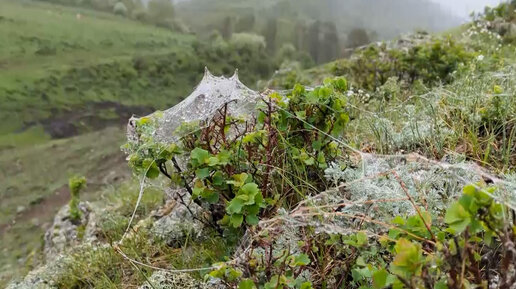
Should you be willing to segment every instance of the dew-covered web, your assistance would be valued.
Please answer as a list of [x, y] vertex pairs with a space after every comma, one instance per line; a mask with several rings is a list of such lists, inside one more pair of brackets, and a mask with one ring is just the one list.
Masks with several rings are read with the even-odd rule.
[[[336, 164], [330, 164], [325, 171], [325, 178], [334, 184], [332, 188], [313, 195], [307, 198], [290, 211], [280, 209], [277, 215], [270, 219], [261, 220], [253, 232], [249, 232], [242, 238], [240, 247], [233, 259], [225, 264], [238, 264], [250, 250], [252, 239], [266, 231], [279, 231], [277, 243], [285, 246], [277, 250], [289, 248], [295, 253], [297, 241], [303, 237], [299, 229], [309, 226], [313, 227], [317, 233], [334, 234], [348, 234], [358, 231], [365, 231], [371, 236], [377, 236], [394, 226], [390, 222], [394, 217], [414, 215], [426, 211], [436, 215], [442, 215], [450, 203], [457, 199], [465, 185], [483, 182], [494, 184], [498, 188], [492, 197], [512, 209], [516, 208], [516, 176], [496, 176], [474, 163], [447, 157], [441, 161], [428, 159], [415, 153], [409, 154], [384, 155], [367, 153], [356, 149], [341, 139], [332, 138], [347, 150], [355, 165], [342, 169]], [[158, 142], [171, 143], [178, 140], [172, 135], [183, 122], [209, 121], [219, 109], [227, 105], [229, 115], [245, 117], [252, 114], [257, 102], [263, 95], [248, 88], [239, 81], [236, 73], [230, 78], [212, 76], [206, 69], [204, 77], [193, 93], [179, 104], [164, 112], [153, 135]], [[134, 264], [175, 273], [209, 270], [216, 267], [179, 269], [175, 270], [160, 268], [139, 262], [128, 257], [118, 247], [117, 251]], [[128, 130], [129, 142], [138, 138], [134, 134], [134, 122], [130, 123]], [[146, 179], [142, 177], [137, 207], [147, 183]], [[132, 217], [128, 229], [121, 241], [128, 236], [133, 218]]]

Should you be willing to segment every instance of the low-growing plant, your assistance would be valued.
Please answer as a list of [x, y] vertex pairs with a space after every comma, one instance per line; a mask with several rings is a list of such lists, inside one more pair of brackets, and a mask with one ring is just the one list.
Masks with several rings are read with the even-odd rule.
[[[209, 275], [221, 279], [233, 289], [240, 282], [252, 286], [247, 288], [305, 288], [293, 285], [302, 271], [310, 272], [309, 285], [315, 288], [450, 288], [512, 288], [516, 282], [516, 253], [515, 249], [516, 235], [516, 211], [491, 197], [496, 193], [496, 187], [478, 184], [465, 186], [462, 196], [448, 207], [443, 218], [418, 209], [418, 214], [404, 218], [399, 216], [393, 219], [387, 232], [383, 234], [371, 234], [373, 227], [364, 224], [364, 230], [349, 235], [317, 233], [315, 228], [309, 226], [301, 229], [300, 254], [292, 254], [290, 248], [278, 252], [272, 249], [278, 237], [260, 234], [254, 239], [251, 251], [239, 265], [234, 267], [223, 265]], [[301, 260], [299, 269], [295, 269], [284, 277], [291, 283], [276, 283], [276, 287], [267, 287], [266, 279], [283, 267], [267, 259], [282, 260], [280, 256], [289, 256], [290, 260]], [[385, 227], [375, 229], [385, 231]]]
[[80, 199], [80, 192], [86, 185], [86, 177], [80, 177], [74, 176], [69, 179], [69, 186], [71, 198], [69, 204], [69, 209], [70, 219], [74, 222], [80, 222], [82, 214], [79, 207]]
[[386, 44], [380, 45], [371, 45], [346, 62], [339, 62], [343, 66], [335, 68], [337, 73], [347, 75], [361, 88], [374, 91], [392, 77], [396, 77], [408, 84], [412, 84], [417, 80], [421, 81], [426, 84], [430, 84], [449, 83], [452, 79], [452, 73], [458, 69], [460, 63], [466, 63], [472, 58], [471, 54], [467, 52], [463, 46], [450, 38], [442, 40], [434, 40], [430, 42], [415, 45], [405, 50], [404, 49], [388, 48]]

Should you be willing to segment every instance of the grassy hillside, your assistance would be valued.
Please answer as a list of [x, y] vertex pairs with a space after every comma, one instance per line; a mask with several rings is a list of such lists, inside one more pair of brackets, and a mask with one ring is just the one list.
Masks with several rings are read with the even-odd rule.
[[51, 134], [62, 136], [74, 134], [90, 126], [94, 126], [98, 123], [120, 118], [125, 120], [133, 112], [142, 112], [165, 108], [178, 102], [201, 77], [205, 65], [216, 72], [229, 74], [240, 65], [245, 75], [244, 81], [253, 83], [270, 73], [271, 67], [244, 66], [248, 61], [229, 48], [217, 54], [211, 53], [211, 48], [197, 42], [194, 36], [178, 34], [165, 29], [132, 21], [112, 15], [76, 8], [65, 7], [35, 2], [2, 1], [0, 13], [0, 34], [4, 40], [0, 45], [0, 103], [0, 132], [22, 131], [31, 126], [40, 124]]
[[124, 141], [124, 132], [118, 128], [113, 127], [67, 139], [53, 140], [27, 145], [17, 149], [5, 149], [0, 151], [0, 200], [0, 242], [1, 246], [0, 257], [3, 261], [0, 267], [0, 285], [17, 273], [23, 272], [40, 262], [40, 255], [42, 236], [50, 221], [58, 209], [69, 201], [69, 194], [67, 186], [68, 178], [76, 174], [88, 176], [91, 182], [81, 198], [88, 199], [95, 199], [97, 195], [93, 193], [110, 184], [115, 184], [129, 177], [131, 173], [127, 170], [123, 153], [119, 149], [119, 145]]
[[[103, 87], [95, 87], [99, 91], [93, 92], [77, 85], [82, 84], [86, 86], [98, 81], [112, 81], [115, 86], [119, 80], [114, 77], [121, 77], [134, 72], [130, 70], [132, 59], [137, 56], [159, 55], [188, 49], [194, 39], [190, 36], [174, 34], [166, 30], [143, 25], [110, 15], [86, 10], [29, 2], [2, 1], [0, 13], [0, 34], [4, 40], [0, 46], [0, 97], [2, 104], [1, 111], [2, 123], [0, 131], [7, 132], [23, 129], [27, 124], [48, 118], [56, 113], [72, 109], [78, 105], [105, 100], [121, 102], [129, 102], [122, 92], [115, 92], [116, 87], [107, 84]], [[110, 71], [102, 70], [102, 66], [113, 67]], [[96, 74], [101, 69], [103, 74]]]

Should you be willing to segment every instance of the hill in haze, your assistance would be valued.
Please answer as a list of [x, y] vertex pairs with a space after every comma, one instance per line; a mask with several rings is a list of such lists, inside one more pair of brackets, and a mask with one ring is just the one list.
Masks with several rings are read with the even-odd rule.
[[249, 0], [191, 0], [176, 2], [176, 15], [194, 31], [201, 35], [213, 35], [214, 31], [220, 32], [224, 38], [229, 39], [233, 33], [253, 33], [261, 35], [265, 38], [268, 51], [273, 55], [288, 50], [285, 46], [292, 45], [299, 51], [307, 52], [315, 63], [322, 63], [346, 56], [346, 48], [361, 46], [373, 41], [392, 39], [401, 34], [418, 30], [434, 32], [446, 30], [459, 24], [460, 18], [442, 10], [440, 5], [427, 0], [388, 0], [384, 1], [372, 0], [323, 0], [319, 1], [303, 0], [267, 0], [263, 1]]
[[319, 1], [303, 0], [296, 1], [290, 0], [266, 0], [262, 1], [248, 0], [239, 1], [235, 0], [192, 0], [188, 1], [182, 1], [176, 5], [177, 15], [198, 31], [207, 30], [226, 16], [241, 17], [253, 12], [258, 26], [271, 17], [284, 18], [292, 20], [314, 20], [334, 22], [340, 33], [345, 34], [357, 27], [376, 32], [380, 39], [388, 39], [396, 36], [401, 33], [410, 32], [416, 29], [422, 29], [432, 31], [439, 31], [448, 29], [460, 23], [459, 18], [443, 10], [439, 4], [426, 0], [323, 0]]

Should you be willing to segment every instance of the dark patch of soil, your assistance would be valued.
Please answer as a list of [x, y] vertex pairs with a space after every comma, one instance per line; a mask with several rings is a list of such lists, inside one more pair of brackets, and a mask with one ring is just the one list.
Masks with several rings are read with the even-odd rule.
[[83, 133], [102, 129], [109, 126], [116, 125], [122, 125], [126, 123], [131, 116], [136, 115], [142, 116], [150, 113], [156, 109], [150, 107], [136, 106], [128, 106], [115, 102], [107, 101], [103, 102], [88, 103], [81, 107], [77, 107], [69, 111], [52, 111], [53, 116], [37, 123], [29, 123], [25, 125], [24, 130], [36, 125], [42, 125], [45, 131], [54, 139], [65, 138], [78, 135]]

